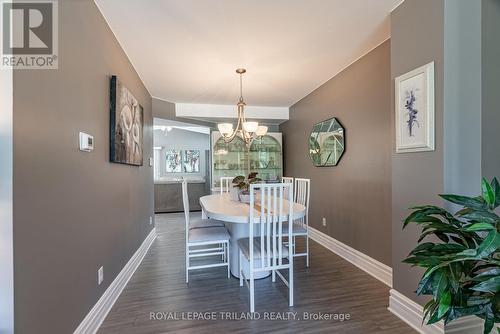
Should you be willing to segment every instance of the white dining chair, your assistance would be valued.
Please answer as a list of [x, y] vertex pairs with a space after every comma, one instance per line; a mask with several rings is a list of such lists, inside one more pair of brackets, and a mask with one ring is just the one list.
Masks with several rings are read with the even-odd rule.
[[221, 177], [220, 180], [220, 192], [221, 194], [225, 193], [229, 193], [231, 189], [232, 183], [232, 179], [233, 181], [234, 177]]
[[[190, 229], [198, 228], [215, 227], [225, 227], [224, 223], [220, 221], [209, 219], [195, 218], [197, 219], [190, 219], [189, 228]], [[184, 178], [182, 182], [186, 182], [186, 193], [188, 193], [187, 188], [187, 179]], [[184, 194], [184, 187], [182, 190]], [[184, 196], [183, 199], [184, 201]]]
[[[294, 183], [294, 178], [292, 177], [282, 177], [282, 183], [291, 183], [293, 185]], [[288, 199], [285, 194], [285, 199], [287, 199], [288, 201]], [[292, 194], [293, 192], [293, 187], [292, 188]]]
[[[182, 188], [183, 202], [185, 217], [185, 251], [186, 273], [186, 283], [189, 283], [189, 271], [192, 270], [202, 269], [216, 267], [227, 266], [227, 277], [230, 278], [229, 245], [230, 236], [225, 227], [213, 226], [215, 227], [193, 228], [189, 229], [190, 223], [190, 215], [189, 200], [186, 179], [182, 183]], [[212, 263], [192, 266], [190, 263], [190, 258], [205, 257], [209, 257], [212, 256], [222, 256], [222, 260]]]
[[[291, 247], [286, 247], [284, 241], [283, 226], [285, 221], [293, 217], [293, 203], [284, 200], [285, 193], [292, 199], [292, 184], [279, 183], [277, 184], [252, 184], [250, 188], [249, 237], [238, 240], [239, 252], [240, 286], [245, 282], [249, 288], [250, 296], [250, 313], [255, 311], [254, 275], [258, 272], [267, 271], [272, 271], [272, 282], [276, 282], [276, 275], [289, 287], [289, 306], [293, 306], [293, 293], [294, 289], [293, 270], [293, 255]], [[244, 261], [248, 262], [249, 277], [245, 277], [243, 266]], [[283, 275], [279, 270], [288, 270], [288, 281]], [[291, 241], [292, 235], [290, 230], [287, 236]], [[257, 200], [255, 192], [260, 195]]]
[[[305, 206], [306, 210], [305, 216], [301, 218], [294, 221], [293, 223], [292, 236], [293, 234], [292, 242], [292, 246], [294, 257], [306, 256], [306, 266], [309, 267], [309, 256], [308, 217], [310, 194], [310, 179], [299, 178], [295, 178], [294, 195], [294, 202]], [[296, 237], [305, 237], [306, 245], [306, 251], [302, 253], [296, 253]], [[284, 229], [284, 234], [288, 233], [289, 227], [287, 223]]]

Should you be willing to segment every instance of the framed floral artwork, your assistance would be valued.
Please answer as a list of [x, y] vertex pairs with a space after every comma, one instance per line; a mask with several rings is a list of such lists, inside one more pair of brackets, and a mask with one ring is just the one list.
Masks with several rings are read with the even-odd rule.
[[395, 78], [395, 106], [396, 146], [396, 153], [431, 151], [435, 150], [435, 127], [434, 122], [435, 118], [434, 111], [435, 104], [434, 97], [434, 61], [405, 74]]

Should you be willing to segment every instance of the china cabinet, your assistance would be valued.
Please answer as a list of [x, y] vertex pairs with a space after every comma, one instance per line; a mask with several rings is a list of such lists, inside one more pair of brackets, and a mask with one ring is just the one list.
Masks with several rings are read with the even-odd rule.
[[259, 177], [266, 182], [278, 182], [282, 176], [282, 133], [268, 133], [261, 138], [253, 140], [252, 144], [248, 148], [241, 138], [237, 137], [229, 143], [225, 143], [219, 131], [213, 131], [211, 134], [212, 158], [212, 190], [220, 188], [220, 177], [234, 177], [240, 175], [248, 175], [249, 172], [258, 172]]

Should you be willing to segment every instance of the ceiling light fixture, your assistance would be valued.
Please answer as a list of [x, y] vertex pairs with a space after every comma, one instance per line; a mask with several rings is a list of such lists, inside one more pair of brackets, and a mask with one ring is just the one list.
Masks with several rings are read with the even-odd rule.
[[247, 121], [245, 117], [244, 108], [246, 104], [243, 99], [242, 92], [242, 77], [246, 70], [242, 68], [240, 68], [235, 71], [240, 75], [240, 96], [239, 100], [237, 104], [237, 116], [238, 118], [236, 128], [237, 129], [233, 130], [233, 123], [219, 123], [217, 126], [219, 130], [222, 135], [224, 142], [228, 143], [232, 141], [237, 135], [242, 138], [245, 142], [247, 146], [251, 146], [250, 145], [255, 138], [260, 138], [266, 134], [268, 129], [267, 126], [262, 126], [257, 123], [259, 122], [251, 121]]

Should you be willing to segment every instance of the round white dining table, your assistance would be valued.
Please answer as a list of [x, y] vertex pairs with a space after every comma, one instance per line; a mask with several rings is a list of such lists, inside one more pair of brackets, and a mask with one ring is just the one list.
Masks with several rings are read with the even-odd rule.
[[[208, 218], [218, 220], [224, 222], [231, 236], [230, 243], [230, 270], [232, 275], [239, 278], [240, 274], [239, 265], [239, 258], [238, 239], [249, 237], [249, 215], [250, 205], [242, 202], [232, 200], [229, 193], [217, 194], [204, 196], [200, 198], [200, 203], [202, 210], [202, 218], [206, 219]], [[297, 203], [293, 203], [293, 220], [299, 219], [305, 216], [306, 212], [305, 206]], [[256, 272], [254, 278], [263, 278], [269, 276], [271, 272]], [[258, 223], [260, 218], [260, 211], [254, 208], [254, 223]], [[290, 202], [287, 200], [283, 200], [283, 212], [288, 213]], [[248, 264], [246, 261], [243, 268], [246, 277], [249, 277]], [[283, 221], [288, 221], [288, 214], [282, 217]], [[258, 234], [258, 229], [254, 229], [257, 236]]]

